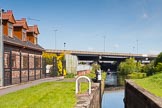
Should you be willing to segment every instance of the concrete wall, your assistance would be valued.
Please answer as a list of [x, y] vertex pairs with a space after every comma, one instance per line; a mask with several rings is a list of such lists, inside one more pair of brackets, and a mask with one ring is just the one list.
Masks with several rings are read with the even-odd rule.
[[68, 54], [65, 55], [66, 63], [66, 69], [67, 73], [72, 73], [77, 74], [77, 69], [78, 61], [77, 56]]
[[103, 90], [104, 92], [104, 81], [102, 81], [101, 84], [101, 93], [102, 95], [100, 95], [100, 88], [99, 83], [92, 83], [92, 92], [89, 96], [89, 94], [78, 94], [77, 97], [77, 103], [75, 107], [76, 108], [101, 108], [102, 100]]
[[144, 89], [140, 87], [134, 83], [132, 83], [134, 82], [130, 80], [126, 80], [125, 91], [125, 100], [124, 98], [125, 104], [125, 108], [162, 108], [162, 98], [157, 97], [154, 95], [150, 93]]
[[95, 83], [97, 84], [93, 84], [92, 89], [92, 93], [90, 95], [86, 93], [87, 94], [78, 94], [77, 97], [77, 103], [75, 107], [76, 108], [100, 108], [100, 97], [99, 93], [100, 95], [99, 83]]

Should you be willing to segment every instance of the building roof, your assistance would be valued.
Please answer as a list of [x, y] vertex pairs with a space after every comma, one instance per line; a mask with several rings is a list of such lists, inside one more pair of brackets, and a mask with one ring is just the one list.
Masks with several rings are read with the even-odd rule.
[[16, 24], [15, 18], [14, 18], [12, 10], [7, 10], [7, 12], [3, 12], [2, 15], [2, 19], [5, 20], [9, 21], [9, 22], [14, 24], [15, 22]]
[[26, 18], [22, 18], [21, 20], [16, 20], [16, 23], [12, 26], [17, 27], [22, 27], [27, 30], [28, 28], [28, 27], [27, 23]]
[[17, 46], [25, 48], [34, 50], [39, 51], [43, 51], [44, 49], [44, 48], [37, 44], [34, 44], [29, 41], [22, 41], [16, 37], [14, 36], [15, 37], [3, 36], [4, 38], [4, 43], [9, 44], [15, 46]]
[[33, 25], [35, 26], [28, 26], [28, 28], [27, 32], [31, 32], [36, 34], [40, 34], [39, 30], [37, 25]]

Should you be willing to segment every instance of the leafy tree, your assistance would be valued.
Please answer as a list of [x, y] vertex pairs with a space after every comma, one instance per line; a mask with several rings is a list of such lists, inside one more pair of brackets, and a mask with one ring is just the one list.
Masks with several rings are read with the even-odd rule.
[[162, 51], [157, 57], [155, 60], [155, 66], [157, 66], [160, 61], [162, 64]]
[[130, 74], [130, 73], [135, 71], [135, 65], [136, 65], [133, 58], [128, 58], [130, 59], [127, 59], [123, 62], [121, 62], [118, 68], [119, 72], [119, 74], [126, 75]]
[[43, 52], [42, 56], [45, 60], [46, 58], [46, 64], [52, 65], [53, 63], [52, 64], [53, 60], [53, 57], [57, 57], [57, 55], [53, 53], [49, 53]]
[[[53, 63], [53, 58], [55, 57], [57, 61], [57, 65], [58, 73], [56, 74], [61, 75], [66, 75], [66, 71], [64, 66], [63, 68], [63, 64], [64, 56], [66, 54], [62, 53], [59, 55], [57, 55], [53, 53], [48, 53], [44, 52], [42, 55], [43, 58], [46, 59], [46, 64], [52, 65]], [[53, 67], [51, 67], [50, 71], [51, 69], [51, 74], [53, 74], [53, 70], [54, 72]]]
[[160, 61], [155, 68], [155, 72], [157, 73], [158, 72], [162, 72], [162, 63]]
[[141, 72], [142, 68], [141, 62], [137, 62], [136, 65], [136, 71], [134, 72]]
[[[136, 66], [141, 64], [136, 63], [134, 58], [131, 58], [127, 59], [123, 62], [120, 63], [118, 68], [119, 72], [119, 74], [123, 75], [127, 75], [133, 73], [131, 72], [135, 72], [140, 69], [140, 67], [141, 66]], [[138, 67], [139, 69], [136, 68]]]
[[92, 68], [91, 72], [94, 73], [96, 72], [96, 70], [100, 69], [100, 65], [96, 63], [94, 63], [92, 64]]
[[148, 77], [149, 76], [152, 75], [155, 73], [154, 62], [155, 61], [151, 61], [150, 63], [143, 66], [142, 68], [142, 72], [146, 73]]

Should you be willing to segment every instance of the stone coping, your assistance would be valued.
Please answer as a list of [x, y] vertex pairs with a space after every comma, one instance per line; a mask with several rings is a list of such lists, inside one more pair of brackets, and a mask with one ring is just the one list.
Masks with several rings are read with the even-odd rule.
[[134, 81], [130, 80], [125, 80], [127, 86], [127, 84], [128, 84], [135, 88], [137, 91], [138, 89], [138, 93], [139, 92], [144, 96], [147, 98], [149, 98], [147, 99], [151, 101], [160, 107], [161, 108], [162, 108], [162, 98], [161, 98], [157, 96], [156, 96], [145, 89], [137, 85]]

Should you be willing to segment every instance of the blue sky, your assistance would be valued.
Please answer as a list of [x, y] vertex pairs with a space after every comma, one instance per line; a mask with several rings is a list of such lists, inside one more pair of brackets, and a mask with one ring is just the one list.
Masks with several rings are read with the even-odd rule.
[[109, 52], [132, 53], [137, 53], [137, 43], [138, 45], [138, 53], [149, 54], [154, 54], [158, 53], [162, 51], [162, 0], [0, 0], [0, 7], [6, 10], [13, 10], [16, 19], [27, 18], [36, 19], [38, 20], [28, 20], [28, 25], [37, 24], [39, 27], [40, 32], [39, 39], [39, 44], [45, 48], [50, 49], [55, 49], [55, 34], [54, 30], [58, 30], [56, 33], [56, 49], [64, 49], [64, 43], [66, 43], [65, 49], [75, 50], [98, 51], [104, 51], [104, 38], [105, 40], [105, 51]]

